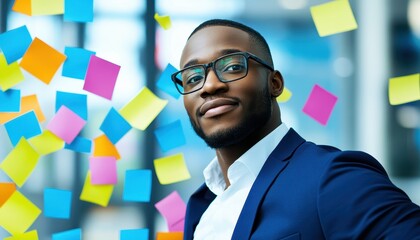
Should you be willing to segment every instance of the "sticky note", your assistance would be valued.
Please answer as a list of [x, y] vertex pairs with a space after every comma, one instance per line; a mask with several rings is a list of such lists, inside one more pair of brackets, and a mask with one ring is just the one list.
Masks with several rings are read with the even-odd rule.
[[32, 14], [32, 9], [31, 4], [32, 0], [15, 0], [14, 5], [13, 3], [12, 9], [13, 11], [28, 15], [29, 16], [33, 15]]
[[72, 191], [50, 188], [45, 188], [44, 191], [44, 216], [52, 218], [69, 219], [70, 215], [72, 198]]
[[25, 137], [27, 139], [38, 135], [42, 133], [40, 125], [34, 112], [30, 111], [30, 112], [26, 113], [7, 122], [4, 125], [8, 134], [12, 144], [14, 146], [17, 144], [21, 137]]
[[105, 98], [111, 101], [118, 74], [119, 74], [120, 66], [98, 57], [94, 55], [92, 55], [89, 63], [84, 83], [83, 89], [97, 95]]
[[20, 106], [21, 94], [19, 89], [10, 89], [4, 92], [0, 90], [0, 112], [19, 112], [20, 110]]
[[158, 232], [157, 231], [156, 240], [183, 240], [183, 232]]
[[149, 238], [149, 229], [127, 229], [125, 230], [121, 230], [120, 233], [120, 240], [148, 240]]
[[112, 143], [115, 144], [131, 129], [131, 125], [113, 108], [112, 107], [106, 116], [100, 127], [100, 130], [105, 133], [105, 134]]
[[20, 234], [19, 234], [2, 239], [4, 240], [39, 240], [37, 230], [33, 230], [28, 232]]
[[288, 88], [284, 87], [282, 94], [278, 97], [277, 98], [277, 102], [281, 103], [289, 101], [292, 96], [292, 93]]
[[81, 240], [82, 238], [82, 232], [80, 228], [76, 228], [76, 229], [69, 230], [57, 233], [52, 234], [52, 240]]
[[144, 202], [148, 202], [150, 201], [152, 185], [152, 172], [148, 168], [143, 170], [127, 170], [125, 174], [125, 179], [123, 193], [123, 201]]
[[91, 174], [91, 183], [92, 185], [109, 184], [116, 184], [117, 182], [117, 171], [116, 158], [114, 157], [96, 157], [92, 156], [90, 157], [89, 158], [89, 167]]
[[100, 136], [94, 139], [93, 141], [94, 143], [93, 156], [114, 156], [117, 160], [121, 158], [119, 153], [117, 149], [107, 137], [106, 135], [100, 135]]
[[170, 123], [159, 127], [155, 129], [154, 133], [157, 140], [163, 152], [164, 151], [165, 152], [175, 148], [186, 144], [186, 140], [185, 138], [180, 120], [176, 120], [176, 121]]
[[171, 27], [171, 23], [170, 16], [161, 16], [157, 13], [155, 13], [154, 17], [157, 22], [158, 22], [160, 26], [166, 30], [167, 30]]
[[64, 21], [81, 22], [92, 22], [93, 20], [93, 0], [66, 0], [65, 3]]
[[306, 102], [304, 106], [303, 111], [305, 113], [309, 116], [323, 125], [326, 125], [338, 98], [334, 95], [321, 87], [319, 85], [315, 85], [312, 90], [309, 97]]
[[130, 124], [133, 127], [144, 131], [163, 109], [167, 105], [168, 101], [159, 98], [155, 95], [146, 87], [143, 87], [137, 95], [124, 106], [119, 112]]
[[389, 79], [389, 85], [388, 89], [389, 101], [391, 105], [397, 105], [415, 101], [420, 100], [420, 74], [413, 74], [411, 75], [397, 77]]
[[183, 231], [184, 227], [184, 222], [186, 210], [186, 205], [180, 196], [177, 191], [173, 191], [173, 192], [155, 204], [155, 206], [160, 213], [165, 219], [167, 223], [169, 231], [172, 232]]
[[54, 15], [63, 14], [64, 12], [64, 0], [31, 0], [31, 12], [33, 16], [48, 15]]
[[91, 182], [91, 174], [92, 173], [88, 172], [80, 197], [80, 200], [93, 203], [101, 206], [106, 207], [108, 204], [111, 197], [113, 191], [114, 185], [110, 184], [111, 185], [92, 185]]
[[344, 32], [356, 29], [358, 27], [351, 8], [350, 4], [348, 0], [334, 0], [326, 3], [311, 7], [310, 9], [312, 17], [319, 35], [322, 36], [321, 37]]
[[65, 142], [50, 131], [48, 130], [44, 130], [41, 134], [31, 138], [28, 141], [37, 153], [41, 155], [46, 155], [57, 151], [63, 149]]
[[26, 26], [19, 27], [0, 34], [0, 47], [5, 57], [8, 64], [15, 62], [21, 58], [25, 53], [32, 42], [32, 38]]
[[3, 124], [25, 113], [32, 111], [34, 111], [37, 118], [40, 123], [44, 122], [45, 120], [45, 115], [44, 115], [40, 106], [36, 95], [29, 95], [21, 98], [20, 112], [16, 113], [4, 113], [0, 112], [0, 124]]
[[27, 230], [39, 216], [41, 212], [41, 210], [22, 194], [18, 191], [15, 191], [10, 197], [8, 201], [0, 208], [0, 226], [1, 226], [12, 235], [24, 234]]
[[46, 128], [54, 134], [65, 141], [66, 143], [70, 144], [76, 137], [80, 132], [86, 123], [86, 121], [79, 116], [64, 105], [60, 107], [60, 108], [55, 115], [48, 124]]
[[69, 144], [65, 144], [65, 147], [63, 148], [71, 150], [75, 152], [84, 153], [90, 153], [92, 148], [92, 140], [89, 139], [84, 137], [78, 136], [71, 142], [73, 143]]
[[1, 183], [0, 184], [0, 208], [10, 197], [16, 190], [16, 185], [13, 183], [3, 182]]
[[8, 64], [4, 55], [0, 52], [0, 87], [2, 91], [5, 91], [13, 87], [24, 80], [24, 76], [18, 64], [18, 62], [14, 62], [10, 64]]
[[169, 156], [160, 158], [154, 160], [154, 165], [156, 173], [158, 179], [161, 184], [169, 184], [178, 182], [186, 180], [190, 178], [190, 175], [184, 160], [184, 157], [182, 153]]
[[[62, 76], [78, 79], [84, 80], [85, 78], [91, 55], [95, 55], [95, 52], [87, 50], [82, 48], [74, 47], [66, 47], [64, 52], [67, 58], [63, 64], [62, 72]], [[76, 0], [70, 1], [72, 0], [68, 0], [64, 2], [69, 5], [73, 2], [78, 2], [82, 4], [86, 2], [92, 2], [91, 0], [85, 1]]]
[[0, 168], [20, 187], [25, 183], [27, 179], [33, 171], [37, 164], [39, 160], [40, 155], [36, 152], [26, 140], [25, 138], [21, 138], [21, 139], [15, 147], [6, 157], [0, 164]]
[[171, 78], [172, 74], [178, 71], [174, 66], [169, 63], [168, 63], [166, 67], [162, 73], [161, 74], [156, 84], [157, 87], [171, 96], [176, 99], [178, 99], [181, 95], [177, 90], [175, 85]]
[[57, 91], [56, 94], [56, 98], [55, 111], [57, 112], [62, 105], [66, 106], [68, 108], [79, 116], [85, 120], [87, 120], [88, 116], [87, 101], [87, 95], [67, 92]]

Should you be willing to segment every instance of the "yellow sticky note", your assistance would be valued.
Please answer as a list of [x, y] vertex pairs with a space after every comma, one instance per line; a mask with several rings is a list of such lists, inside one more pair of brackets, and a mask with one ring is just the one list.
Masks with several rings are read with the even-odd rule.
[[288, 89], [285, 86], [281, 95], [277, 97], [277, 102], [285, 102], [289, 101], [292, 96], [292, 92]]
[[38, 38], [35, 37], [31, 44], [25, 53], [20, 63], [20, 66], [27, 71], [40, 80], [47, 84], [49, 84], [52, 79], [59, 68], [65, 60], [66, 56], [53, 48]]
[[24, 184], [36, 166], [38, 162], [40, 156], [31, 146], [23, 136], [15, 147], [6, 157], [0, 164], [0, 168], [20, 187]]
[[22, 234], [17, 234], [17, 235], [5, 238], [3, 240], [39, 240], [37, 230], [33, 230]]
[[5, 57], [4, 54], [0, 53], [0, 86], [2, 91], [5, 91], [13, 87], [24, 80], [24, 76], [17, 62], [14, 62], [8, 65]]
[[0, 183], [0, 208], [10, 197], [16, 190], [16, 186], [14, 183], [10, 183], [9, 182], [5, 183]]
[[0, 226], [2, 227], [12, 235], [14, 236], [16, 235], [25, 233], [27, 230], [39, 216], [41, 212], [41, 210], [22, 194], [18, 191], [15, 191], [9, 199], [0, 209]]
[[161, 16], [157, 13], [155, 13], [154, 17], [157, 22], [158, 22], [160, 26], [166, 30], [167, 30], [171, 27], [171, 23], [170, 16]]
[[64, 0], [31, 0], [31, 13], [33, 16], [40, 15], [54, 15], [63, 14], [64, 12]]
[[155, 171], [159, 181], [162, 184], [169, 184], [178, 182], [186, 180], [191, 177], [184, 160], [184, 157], [182, 153], [177, 154], [161, 158], [155, 159], [154, 162]]
[[145, 130], [163, 109], [169, 101], [158, 98], [156, 95], [155, 95], [145, 86], [135, 97], [122, 108], [119, 112], [123, 118], [129, 122], [132, 127], [142, 130]]
[[32, 14], [31, 0], [15, 0], [14, 4], [12, 8], [13, 11], [25, 14], [31, 16]]
[[121, 158], [119, 153], [116, 147], [115, 146], [108, 138], [105, 134], [103, 134], [93, 140], [94, 144], [93, 151], [93, 156], [113, 156], [118, 160]]
[[414, 74], [410, 75], [392, 78], [389, 81], [389, 101], [391, 105], [395, 105], [402, 104], [414, 101], [420, 100], [420, 74]]
[[41, 155], [46, 155], [64, 148], [65, 142], [61, 139], [48, 130], [44, 130], [42, 134], [35, 136], [28, 140], [29, 142], [36, 151]]
[[34, 111], [39, 122], [41, 123], [45, 121], [45, 116], [43, 113], [39, 103], [36, 95], [29, 95], [21, 98], [20, 112], [12, 112], [8, 113], [0, 112], [0, 124], [3, 124], [13, 119], [14, 118], [19, 116], [30, 111]]
[[113, 191], [114, 185], [92, 185], [91, 182], [91, 175], [90, 171], [88, 171], [82, 191], [81, 195], [80, 196], [80, 200], [90, 202], [105, 207], [107, 206], [111, 197]]
[[321, 37], [352, 30], [357, 29], [357, 24], [352, 11], [350, 4], [348, 0], [337, 0], [315, 6], [310, 8], [311, 14], [318, 32]]

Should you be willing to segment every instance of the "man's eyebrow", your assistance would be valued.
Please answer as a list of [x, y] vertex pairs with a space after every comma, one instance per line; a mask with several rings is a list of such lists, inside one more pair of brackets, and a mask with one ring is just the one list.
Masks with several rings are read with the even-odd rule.
[[[219, 54], [221, 56], [233, 53], [242, 52], [244, 51], [237, 49], [224, 49], [220, 51]], [[198, 64], [198, 59], [193, 59], [189, 61], [183, 66], [183, 69], [188, 67], [191, 66]]]

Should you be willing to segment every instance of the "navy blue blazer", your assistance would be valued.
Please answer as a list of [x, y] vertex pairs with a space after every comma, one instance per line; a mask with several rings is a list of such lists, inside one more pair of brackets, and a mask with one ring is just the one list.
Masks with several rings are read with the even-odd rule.
[[[393, 239], [420, 239], [420, 207], [413, 203], [406, 194], [392, 183], [380, 163], [368, 154], [355, 151], [341, 151], [333, 147], [317, 145], [306, 141], [291, 128], [267, 159], [255, 181], [247, 198], [234, 230], [232, 238], [237, 240], [254, 239], [272, 240], [277, 239]], [[216, 196], [203, 184], [190, 198], [188, 202], [185, 222], [184, 239], [192, 239], [196, 227], [203, 213]]]

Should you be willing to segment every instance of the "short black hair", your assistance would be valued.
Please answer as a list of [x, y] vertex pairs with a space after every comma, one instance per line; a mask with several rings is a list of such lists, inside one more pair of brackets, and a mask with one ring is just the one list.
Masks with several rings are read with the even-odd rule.
[[202, 29], [207, 27], [214, 26], [224, 26], [236, 28], [241, 30], [249, 34], [251, 43], [253, 43], [259, 46], [263, 51], [265, 56], [259, 56], [261, 57], [266, 60], [267, 60], [270, 65], [274, 68], [273, 66], [273, 62], [271, 52], [269, 47], [265, 39], [259, 32], [252, 28], [241, 23], [232, 20], [222, 19], [212, 19], [204, 22], [195, 28], [188, 38], [189, 39], [197, 32]]

